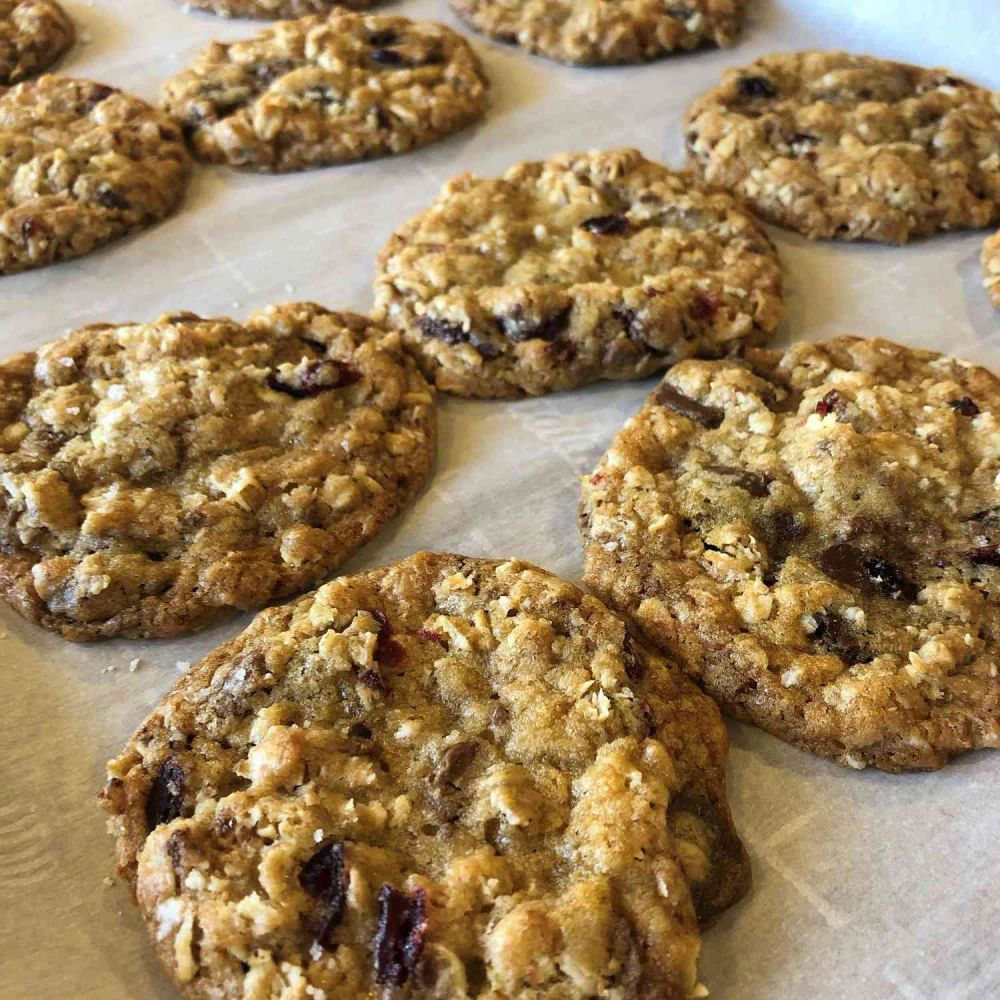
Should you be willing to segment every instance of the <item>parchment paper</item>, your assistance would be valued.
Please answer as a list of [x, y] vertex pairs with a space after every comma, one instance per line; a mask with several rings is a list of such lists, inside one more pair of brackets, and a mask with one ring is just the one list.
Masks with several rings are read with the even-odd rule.
[[[647, 155], [680, 165], [682, 110], [727, 67], [781, 49], [842, 47], [953, 69], [1000, 89], [1000, 4], [993, 0], [863, 0], [750, 0], [753, 13], [745, 38], [736, 49], [679, 56], [639, 68], [571, 69], [472, 36], [493, 81], [492, 110], [482, 125], [419, 154], [284, 177], [243, 176], [221, 169], [198, 169], [183, 211], [160, 226], [76, 262], [0, 280], [0, 352], [31, 348], [83, 322], [151, 320], [168, 309], [240, 316], [270, 302], [306, 297], [333, 307], [368, 310], [374, 257], [391, 230], [428, 202], [448, 176], [463, 170], [486, 174], [561, 150], [636, 145]], [[754, 864], [753, 892], [705, 935], [701, 975], [715, 999], [845, 1000], [1000, 997], [998, 895], [1000, 758], [987, 752], [967, 756], [938, 774], [897, 777], [844, 770], [734, 723], [730, 764], [731, 801]], [[192, 662], [247, 621], [235, 619], [186, 641], [70, 644], [0, 610], [0, 996], [15, 998], [169, 998], [177, 996], [152, 959], [140, 922], [123, 887], [107, 885], [112, 847], [94, 800], [107, 761], [178, 676], [177, 663]], [[575, 522], [578, 482], [652, 385], [646, 381], [515, 403], [442, 402], [437, 474], [427, 494], [346, 568], [373, 566], [424, 548], [526, 558], [578, 581], [582, 560]], [[786, 271], [789, 310], [781, 339], [816, 339], [842, 332], [882, 335], [998, 365], [1000, 314], [990, 308], [981, 285], [979, 233], [936, 238], [905, 248], [817, 244], [774, 230]], [[64, 0], [82, 35], [63, 68], [156, 99], [159, 84], [212, 40], [251, 35], [259, 25], [189, 13], [168, 0]], [[416, 0], [384, 8], [459, 25], [442, 0]]]

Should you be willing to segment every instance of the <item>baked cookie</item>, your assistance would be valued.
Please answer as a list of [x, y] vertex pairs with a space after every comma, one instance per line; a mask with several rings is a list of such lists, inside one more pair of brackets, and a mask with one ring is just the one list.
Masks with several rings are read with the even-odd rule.
[[248, 40], [226, 43], [213, 42], [193, 65], [164, 84], [164, 106], [182, 122], [197, 157], [257, 171], [288, 171], [405, 152], [433, 142], [479, 119], [484, 111], [488, 84], [476, 54], [461, 36], [442, 25], [395, 16], [373, 16], [337, 11], [328, 15], [278, 23]]
[[687, 113], [685, 131], [690, 161], [706, 181], [738, 193], [764, 218], [813, 238], [862, 239], [902, 244], [911, 238], [943, 230], [984, 227], [1000, 219], [1000, 95], [965, 82], [942, 69], [929, 69], [841, 52], [796, 52], [765, 56], [747, 67], [727, 70], [720, 86], [697, 99]]
[[496, 180], [462, 174], [448, 182], [430, 208], [395, 232], [379, 257], [375, 291], [376, 315], [401, 331], [428, 375], [443, 389], [465, 396], [508, 397], [567, 389], [600, 380], [643, 377], [693, 354], [719, 355], [740, 341], [760, 339], [774, 329], [782, 315], [780, 265], [764, 230], [725, 193], [711, 191], [630, 149], [613, 152], [559, 155], [544, 162], [518, 164]]
[[149, 324], [89, 325], [35, 352], [17, 355], [0, 364], [0, 594], [24, 616], [75, 640], [112, 636], [155, 637], [187, 633], [235, 609], [253, 609], [316, 584], [394, 516], [428, 479], [433, 457], [435, 420], [433, 392], [400, 348], [398, 335], [377, 329], [366, 318], [301, 303], [271, 307], [240, 323], [179, 312]]
[[618, 435], [593, 475], [584, 479], [581, 515], [588, 583], [613, 606], [631, 614], [650, 640], [675, 655], [725, 709], [789, 742], [857, 768], [870, 764], [889, 771], [936, 768], [961, 751], [999, 745], [1000, 711], [997, 649], [1000, 642], [1000, 381], [988, 371], [947, 357], [882, 341], [842, 337], [823, 344], [798, 344], [786, 352], [749, 350], [744, 361], [687, 361], [675, 367]]
[[56, 0], [0, 0], [0, 86], [15, 84], [50, 67], [70, 48], [75, 37], [74, 25]]
[[985, 240], [982, 252], [982, 263], [985, 275], [984, 284], [990, 299], [996, 307], [1000, 309], [1000, 231]]
[[693, 898], [709, 913], [738, 899], [749, 879], [745, 855], [732, 827], [724, 792], [726, 733], [716, 708], [689, 680], [629, 638], [622, 621], [578, 588], [528, 564], [422, 553], [390, 566], [332, 581], [299, 601], [260, 613], [247, 630], [191, 668], [112, 763], [103, 797], [118, 844], [118, 869], [131, 883], [161, 961], [187, 997], [272, 997], [571, 998], [612, 997], [685, 998], [695, 996], [698, 929]]
[[640, 63], [677, 51], [692, 50], [707, 44], [723, 46], [733, 45], [742, 28], [747, 0], [680, 0], [666, 4], [661, 0], [595, 0], [583, 4], [576, 0], [451, 0], [451, 7], [474, 28], [498, 40], [514, 43], [527, 50], [561, 62], [586, 65]]
[[335, 7], [363, 9], [375, 4], [376, 0], [185, 0], [185, 7], [202, 10], [228, 18], [246, 18], [269, 19], [296, 18], [326, 12]]
[[178, 124], [143, 101], [101, 84], [50, 74], [0, 92], [0, 274], [9, 274], [85, 254], [113, 240], [167, 216], [179, 204], [188, 179], [190, 162]]

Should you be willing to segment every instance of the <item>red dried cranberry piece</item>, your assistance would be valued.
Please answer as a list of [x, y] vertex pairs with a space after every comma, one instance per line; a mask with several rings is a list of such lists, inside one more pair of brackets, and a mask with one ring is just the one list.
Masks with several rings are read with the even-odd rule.
[[375, 670], [370, 668], [361, 672], [358, 679], [367, 687], [384, 695], [388, 690], [386, 685], [380, 674]]
[[183, 803], [183, 792], [186, 778], [185, 773], [179, 762], [172, 756], [168, 756], [161, 764], [151, 785], [145, 804], [145, 816], [150, 832], [160, 825], [173, 821], [181, 815]]
[[299, 873], [299, 883], [308, 894], [320, 900], [325, 904], [323, 912], [316, 930], [315, 939], [318, 944], [328, 947], [330, 931], [340, 923], [343, 917], [346, 899], [346, 883], [344, 867], [344, 850], [342, 841], [331, 840], [324, 843], [303, 865]]
[[626, 216], [621, 214], [608, 214], [587, 219], [580, 224], [581, 228], [595, 235], [618, 235], [626, 232], [629, 227], [629, 222]]
[[668, 383], [663, 382], [656, 391], [654, 397], [657, 403], [709, 429], [719, 428], [724, 419], [724, 414], [721, 409], [704, 404], [683, 394]]
[[815, 412], [821, 416], [825, 416], [832, 412], [838, 414], [843, 412], [844, 404], [839, 392], [834, 389], [830, 389], [817, 404]]
[[359, 373], [346, 363], [330, 359], [319, 359], [302, 362], [290, 371], [276, 371], [271, 373], [267, 380], [268, 387], [298, 399], [311, 397], [323, 392], [357, 383], [361, 377]]
[[692, 319], [701, 322], [707, 322], [714, 318], [721, 304], [721, 296], [713, 292], [697, 292], [688, 307], [688, 313]]
[[444, 635], [436, 631], [425, 629], [418, 629], [413, 634], [416, 638], [426, 641], [436, 642], [444, 648], [448, 648], [448, 641]]
[[397, 641], [392, 638], [393, 630], [383, 612], [377, 610], [370, 613], [379, 625], [379, 631], [376, 642], [375, 657], [378, 662], [391, 667], [399, 664], [405, 657], [405, 650]]
[[374, 962], [376, 983], [402, 986], [416, 970], [423, 952], [427, 928], [426, 895], [424, 889], [418, 889], [409, 895], [388, 884], [383, 884], [380, 891], [377, 929], [374, 941]]
[[778, 92], [774, 84], [762, 76], [749, 76], [740, 78], [737, 85], [740, 96], [753, 99], [758, 98], [774, 98]]
[[1000, 543], [995, 543], [972, 549], [964, 553], [965, 558], [978, 565], [1000, 566]]
[[971, 397], [966, 396], [948, 401], [950, 405], [959, 415], [971, 418], [977, 415], [981, 412], [979, 407]]

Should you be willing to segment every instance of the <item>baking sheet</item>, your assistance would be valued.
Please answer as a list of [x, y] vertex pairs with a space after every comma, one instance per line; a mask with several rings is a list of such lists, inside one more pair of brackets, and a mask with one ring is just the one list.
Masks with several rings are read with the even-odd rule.
[[[392, 229], [428, 202], [449, 175], [464, 170], [487, 174], [558, 151], [630, 145], [677, 166], [681, 161], [680, 119], [689, 99], [717, 80], [722, 68], [780, 49], [844, 47], [951, 69], [1000, 89], [1000, 4], [993, 0], [846, 2], [842, 0], [751, 0], [752, 21], [738, 48], [676, 57], [643, 67], [583, 70], [561, 67], [473, 36], [493, 82], [491, 113], [480, 126], [422, 152], [394, 159], [285, 177], [240, 176], [221, 169], [198, 169], [183, 211], [162, 225], [79, 261], [0, 280], [0, 352], [31, 348], [83, 322], [150, 320], [166, 310], [239, 315], [270, 302], [306, 297], [336, 308], [369, 309], [373, 259]], [[716, 999], [877, 1000], [1000, 997], [1000, 952], [997, 926], [1000, 760], [986, 752], [966, 756], [938, 774], [898, 776], [844, 770], [733, 723], [729, 786], [734, 812], [754, 862], [754, 889], [705, 936], [701, 976]], [[247, 619], [233, 620], [185, 641], [69, 644], [0, 609], [0, 997], [175, 998], [175, 992], [153, 962], [141, 924], [122, 886], [108, 884], [112, 846], [94, 799], [109, 759], [177, 677], [179, 669], [240, 629]], [[589, 470], [622, 420], [637, 409], [651, 381], [513, 403], [442, 402], [437, 474], [426, 494], [346, 568], [371, 566], [426, 548], [525, 558], [579, 581], [582, 561], [576, 529], [577, 475]], [[985, 300], [978, 258], [983, 234], [945, 236], [903, 249], [817, 244], [774, 230], [786, 271], [788, 314], [780, 338], [815, 339], [842, 332], [878, 334], [1000, 365], [1000, 316]], [[190, 13], [167, 0], [64, 0], [82, 35], [63, 67], [155, 100], [159, 84], [213, 39], [251, 35], [257, 25]], [[384, 9], [459, 25], [442, 0], [413, 0]]]

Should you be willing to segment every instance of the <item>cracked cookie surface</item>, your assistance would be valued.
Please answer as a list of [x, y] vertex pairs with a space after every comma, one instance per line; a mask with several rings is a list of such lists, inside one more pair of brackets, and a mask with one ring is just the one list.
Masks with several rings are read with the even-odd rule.
[[366, 15], [337, 11], [327, 15], [282, 22], [245, 41], [211, 44], [196, 62], [164, 84], [164, 106], [183, 123], [196, 157], [248, 170], [291, 171], [410, 151], [435, 141], [474, 122], [484, 113], [488, 84], [477, 56], [461, 36], [442, 25], [395, 16]]
[[87, 326], [34, 352], [13, 356], [0, 365], [0, 594], [24, 616], [75, 640], [118, 635], [145, 637], [176, 635], [201, 627], [235, 609], [250, 610], [318, 583], [392, 517], [426, 483], [434, 455], [434, 393], [400, 348], [398, 335], [375, 328], [366, 318], [297, 302], [254, 313], [245, 324], [180, 312], [148, 324]]
[[47, 75], [0, 92], [0, 274], [8, 274], [86, 254], [113, 240], [165, 217], [178, 206], [187, 182], [190, 162], [179, 126], [163, 112], [110, 86], [54, 75]]
[[75, 37], [75, 30], [72, 22], [60, 5], [53, 0], [0, 0], [0, 86], [15, 84], [52, 66], [71, 46]]
[[600, 380], [640, 378], [694, 354], [718, 356], [742, 341], [758, 341], [775, 328], [783, 313], [778, 256], [760, 226], [725, 193], [708, 191], [690, 177], [645, 159], [636, 149], [610, 152], [560, 155], [545, 161], [515, 165], [498, 179], [462, 174], [449, 181], [429, 208], [395, 232], [379, 256], [375, 290], [375, 315], [403, 332], [404, 341], [440, 388], [465, 396], [508, 397], [567, 389]]
[[955, 359], [882, 341], [845, 338], [778, 351], [747, 350], [744, 363], [686, 361], [673, 368], [616, 438], [593, 475], [582, 480], [581, 528], [586, 550], [585, 579], [605, 601], [631, 615], [651, 641], [674, 654], [726, 710], [802, 747], [859, 768], [868, 763], [887, 770], [936, 768], [961, 751], [997, 745], [1000, 738], [1000, 687], [997, 651], [1000, 634], [1000, 382], [992, 373]]
[[622, 621], [581, 590], [529, 564], [420, 553], [399, 563], [332, 581], [297, 602], [261, 613], [244, 633], [191, 668], [110, 767], [103, 797], [118, 844], [118, 870], [130, 881], [162, 962], [188, 997], [411, 997], [564, 1000], [575, 998], [686, 998], [695, 994], [699, 923], [739, 898], [749, 882], [746, 856], [732, 826], [723, 788], [727, 737], [716, 706], [677, 670], [630, 638]]
[[991, 301], [1000, 310], [1000, 231], [991, 236], [984, 242], [981, 257], [984, 274], [984, 286]]
[[451, 0], [452, 9], [477, 30], [498, 40], [514, 43], [526, 50], [564, 63], [588, 65], [641, 63], [675, 51], [693, 50], [707, 44], [732, 46], [743, 27], [746, 0], [680, 0], [671, 4], [656, 0]]
[[747, 67], [728, 70], [719, 86], [697, 99], [686, 114], [685, 131], [690, 162], [708, 182], [738, 193], [765, 219], [813, 237], [900, 243], [941, 230], [985, 227], [1000, 219], [1000, 95], [962, 80], [944, 69], [930, 69], [841, 52], [805, 51], [766, 56]]
[[363, 9], [373, 5], [376, 0], [185, 0], [185, 6], [209, 12], [226, 18], [291, 19], [327, 12], [334, 7], [357, 9]]

